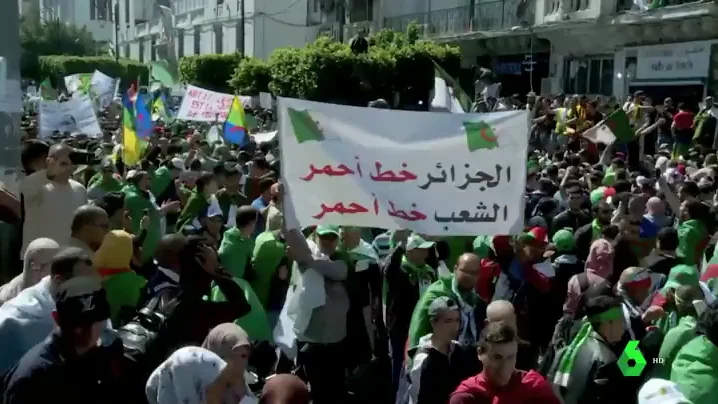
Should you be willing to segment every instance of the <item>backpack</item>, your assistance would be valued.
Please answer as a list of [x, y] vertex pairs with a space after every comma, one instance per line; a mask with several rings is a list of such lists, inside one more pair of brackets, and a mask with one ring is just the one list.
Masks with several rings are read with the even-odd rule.
[[125, 358], [134, 363], [140, 363], [148, 361], [152, 356], [159, 356], [156, 347], [161, 344], [157, 343], [159, 335], [167, 328], [168, 321], [178, 304], [179, 300], [175, 298], [162, 308], [161, 302], [162, 294], [158, 294], [150, 299], [135, 315], [130, 321], [119, 329], [118, 333], [123, 343]]
[[[557, 322], [551, 342], [546, 352], [542, 357], [538, 369], [539, 373], [547, 377], [554, 371], [553, 367], [561, 357], [566, 348], [570, 343], [581, 328], [582, 322], [580, 318], [572, 317], [566, 315]], [[584, 294], [591, 286], [586, 273], [582, 272], [577, 275], [580, 291], [579, 304], [582, 304]], [[582, 309], [578, 307], [576, 313]]]

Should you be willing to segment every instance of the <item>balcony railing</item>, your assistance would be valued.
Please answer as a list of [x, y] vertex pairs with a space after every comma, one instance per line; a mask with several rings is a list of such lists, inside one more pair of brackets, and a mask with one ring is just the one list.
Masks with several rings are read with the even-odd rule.
[[[628, 11], [639, 11], [638, 7], [630, 0], [617, 0], [617, 12]], [[656, 9], [674, 6], [678, 6], [686, 4], [703, 2], [699, 0], [663, 0], [663, 6]], [[653, 10], [651, 9], [646, 11], [649, 12]], [[653, 0], [658, 1], [660, 0]]]
[[[384, 22], [384, 28], [404, 32], [410, 23], [415, 22], [419, 24], [422, 36], [433, 37], [453, 36], [473, 32], [506, 29], [523, 24], [521, 20], [517, 15], [517, 8], [520, 3], [519, 0], [497, 0], [480, 2], [474, 6], [473, 14], [470, 7], [464, 7], [413, 14], [387, 18]], [[532, 16], [525, 17], [533, 20]]]

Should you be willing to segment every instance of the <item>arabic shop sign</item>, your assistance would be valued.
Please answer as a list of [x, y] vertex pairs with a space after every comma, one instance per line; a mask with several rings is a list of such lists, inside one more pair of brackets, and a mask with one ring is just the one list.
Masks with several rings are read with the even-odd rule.
[[360, 108], [281, 98], [279, 102], [279, 137], [285, 151], [282, 155], [283, 181], [288, 192], [284, 215], [289, 228], [328, 224], [397, 229], [408, 228], [427, 235], [483, 235], [512, 234], [521, 230], [523, 222], [523, 194], [525, 185], [528, 120], [527, 111], [511, 111], [489, 114], [445, 114]]
[[658, 45], [638, 48], [637, 53], [636, 79], [643, 80], [652, 79], [679, 79], [708, 77], [711, 52], [711, 42], [690, 42], [690, 43]]

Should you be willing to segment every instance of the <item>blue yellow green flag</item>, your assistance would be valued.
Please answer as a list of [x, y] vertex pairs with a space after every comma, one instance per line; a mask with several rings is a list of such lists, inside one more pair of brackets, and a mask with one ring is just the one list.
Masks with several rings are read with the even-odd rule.
[[235, 96], [225, 122], [223, 131], [225, 140], [230, 143], [236, 144], [243, 147], [249, 140], [246, 127], [246, 120], [243, 106], [239, 98]]

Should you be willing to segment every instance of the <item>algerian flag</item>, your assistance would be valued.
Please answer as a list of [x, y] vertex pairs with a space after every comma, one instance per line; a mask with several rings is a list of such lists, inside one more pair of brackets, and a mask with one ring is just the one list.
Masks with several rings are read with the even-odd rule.
[[435, 93], [432, 102], [432, 106], [436, 107], [434, 102], [440, 102], [440, 107], [448, 110], [454, 113], [465, 113], [471, 111], [472, 105], [472, 99], [462, 90], [457, 81], [434, 61], [435, 71]]
[[168, 63], [160, 61], [156, 61], [151, 63], [151, 69], [150, 78], [161, 83], [167, 88], [173, 87], [176, 83], [176, 74], [172, 70]]
[[610, 114], [608, 117], [583, 133], [582, 136], [594, 143], [602, 143], [608, 145], [612, 144], [617, 140], [622, 142], [626, 142], [635, 138], [635, 133], [631, 127], [625, 111], [620, 109]]
[[68, 91], [72, 93], [80, 92], [86, 94], [90, 91], [91, 84], [93, 73], [82, 73], [80, 74], [75, 74], [64, 77], [65, 85]]

